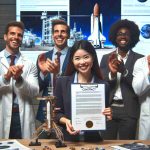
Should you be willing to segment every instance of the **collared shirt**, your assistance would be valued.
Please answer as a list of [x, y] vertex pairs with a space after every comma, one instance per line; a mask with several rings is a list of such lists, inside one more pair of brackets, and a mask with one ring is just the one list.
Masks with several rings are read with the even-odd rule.
[[[116, 100], [123, 99], [121, 91], [120, 82], [121, 77], [121, 73], [117, 72], [117, 83], [116, 92], [114, 94], [114, 98], [112, 99]], [[118, 55], [116, 56], [118, 56], [118, 60], [123, 60], [124, 64], [125, 64], [128, 58], [130, 51], [130, 49], [124, 58], [120, 57], [122, 56], [118, 54], [118, 49], [117, 48], [116, 52]]]
[[[11, 58], [10, 60], [10, 55], [11, 55], [5, 48], [4, 53], [4, 55], [6, 58], [9, 64], [10, 64]], [[19, 51], [16, 55], [15, 53], [16, 58], [15, 59], [15, 64], [16, 64], [21, 54]]]
[[[6, 58], [9, 64], [10, 64], [11, 61], [10, 56], [11, 55], [6, 49], [4, 51], [4, 55]], [[15, 57], [14, 63], [16, 64], [21, 54], [19, 51], [16, 55], [15, 53], [16, 59]], [[16, 97], [13, 102], [15, 104], [13, 105], [18, 105], [18, 101], [17, 97]]]
[[[66, 47], [59, 52], [61, 52], [60, 61], [60, 70], [59, 74], [63, 73], [62, 72], [63, 63], [67, 54], [68, 50], [68, 47]], [[53, 62], [56, 57], [57, 59], [57, 54], [56, 54], [58, 50], [56, 49], [58, 48], [54, 47], [52, 58], [52, 60]]]
[[[76, 71], [74, 78], [74, 83], [78, 83], [78, 73]], [[94, 83], [94, 77], [93, 75], [91, 82], [89, 83]]]
[[[67, 45], [65, 48], [60, 51], [61, 52], [60, 61], [60, 70], [59, 74], [63, 73], [62, 72], [63, 64], [65, 60], [68, 50], [69, 49]], [[54, 59], [57, 58], [57, 54], [56, 54], [58, 51], [56, 47], [54, 46], [52, 57], [52, 61], [56, 60]], [[51, 78], [51, 81], [50, 82], [53, 87], [53, 73], [50, 74]], [[44, 80], [44, 76], [42, 72], [40, 72], [40, 76], [42, 80]]]

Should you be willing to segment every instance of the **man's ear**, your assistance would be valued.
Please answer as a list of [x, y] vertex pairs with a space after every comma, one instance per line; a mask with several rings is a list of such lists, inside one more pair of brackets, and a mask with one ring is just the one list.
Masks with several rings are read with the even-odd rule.
[[3, 37], [6, 42], [7, 39], [7, 35], [5, 33]]

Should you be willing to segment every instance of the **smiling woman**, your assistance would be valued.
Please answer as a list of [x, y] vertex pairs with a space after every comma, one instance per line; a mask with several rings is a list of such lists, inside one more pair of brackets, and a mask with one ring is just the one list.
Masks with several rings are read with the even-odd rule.
[[[83, 132], [78, 130], [74, 130], [74, 128], [71, 123], [72, 118], [71, 115], [72, 110], [71, 105], [72, 101], [71, 94], [71, 85], [75, 83], [91, 84], [93, 83], [102, 84], [104, 85], [105, 97], [106, 105], [108, 104], [109, 90], [108, 83], [103, 80], [99, 66], [97, 57], [96, 52], [94, 48], [91, 43], [85, 40], [80, 40], [82, 41], [76, 41], [72, 48], [70, 52], [69, 63], [66, 70], [65, 74], [66, 75], [59, 78], [58, 79], [56, 83], [55, 95], [57, 98], [56, 104], [56, 108], [59, 108], [57, 112], [56, 113], [56, 119], [58, 123], [62, 126], [65, 140], [72, 141], [78, 141], [82, 139], [82, 140], [87, 141], [93, 141], [93, 140], [97, 141], [101, 141], [102, 139], [101, 135], [100, 135], [99, 131], [95, 131], [95, 130]], [[110, 108], [106, 108], [102, 111], [104, 112], [99, 112], [106, 116], [108, 120], [111, 120], [112, 116], [111, 110]], [[92, 100], [91, 98], [91, 104], [92, 102], [93, 98]]]
[[[85, 83], [90, 82], [92, 78], [92, 74], [91, 70], [93, 63], [93, 58], [89, 53], [82, 49], [78, 49], [80, 50], [77, 50], [73, 57], [73, 62], [74, 66], [78, 72], [78, 79], [80, 83], [84, 83], [85, 82]], [[84, 81], [85, 79], [81, 77], [84, 76], [88, 79], [86, 79], [88, 81]]]

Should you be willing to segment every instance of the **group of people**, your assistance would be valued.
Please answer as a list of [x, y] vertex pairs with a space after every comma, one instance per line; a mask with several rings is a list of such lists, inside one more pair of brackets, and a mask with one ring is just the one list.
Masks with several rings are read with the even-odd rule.
[[[149, 118], [150, 112], [149, 97], [148, 93], [149, 89], [150, 75], [150, 56], [144, 56], [133, 51], [132, 48], [138, 43], [140, 32], [138, 26], [132, 21], [126, 20], [119, 20], [111, 26], [109, 34], [109, 39], [116, 48], [114, 51], [103, 56], [100, 63], [98, 61], [96, 52], [91, 43], [85, 40], [76, 41], [72, 47], [67, 47], [67, 41], [70, 35], [70, 28], [64, 20], [52, 20], [52, 35], [55, 45], [50, 51], [40, 54], [37, 59], [37, 62], [32, 62], [23, 56], [23, 55], [19, 50], [23, 39], [24, 27], [23, 23], [14, 21], [7, 24], [4, 35], [4, 39], [6, 43], [6, 48], [0, 52], [0, 138], [16, 138], [31, 138], [33, 133], [35, 132], [35, 118], [40, 121], [41, 123], [45, 122], [46, 117], [45, 113], [46, 109], [46, 101], [40, 101], [38, 111], [35, 117], [35, 115], [32, 103], [35, 97], [42, 93], [42, 96], [48, 96], [48, 87], [54, 87], [54, 94], [57, 98], [56, 103], [56, 123], [63, 128], [62, 129], [65, 140], [72, 141], [79, 141], [83, 136], [82, 140], [87, 141], [101, 141], [103, 139], [136, 139], [137, 126], [139, 117], [140, 114], [139, 131], [139, 139], [150, 139], [150, 123]], [[106, 131], [76, 131], [72, 125], [71, 120], [71, 83], [96, 83], [103, 84], [105, 89], [105, 98], [106, 108], [101, 113], [106, 116]]]

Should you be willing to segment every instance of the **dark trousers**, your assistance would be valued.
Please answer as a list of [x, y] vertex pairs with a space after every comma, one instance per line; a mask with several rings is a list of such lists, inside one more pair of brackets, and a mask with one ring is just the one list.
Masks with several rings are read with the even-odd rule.
[[22, 138], [21, 134], [21, 130], [20, 117], [19, 112], [12, 112], [12, 116], [11, 121], [10, 131], [9, 138], [12, 139], [21, 139]]
[[137, 124], [137, 120], [136, 118], [132, 118], [128, 116], [126, 111], [125, 111], [124, 107], [120, 107], [112, 106], [112, 111], [113, 119], [111, 121], [107, 121], [106, 126], [106, 130], [102, 132], [102, 136], [104, 140], [113, 140], [118, 138], [118, 139], [122, 140], [126, 140], [135, 139], [136, 135]]

